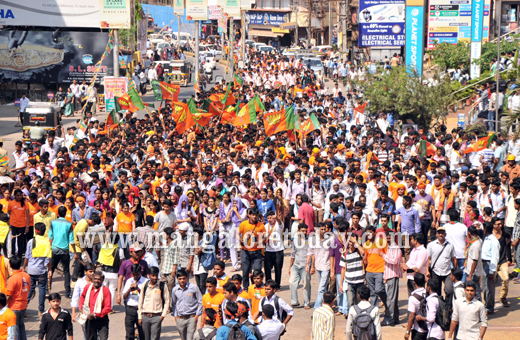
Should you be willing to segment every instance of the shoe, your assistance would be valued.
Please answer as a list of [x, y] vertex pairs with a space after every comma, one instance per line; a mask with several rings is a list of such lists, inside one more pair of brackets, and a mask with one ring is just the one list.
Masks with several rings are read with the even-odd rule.
[[395, 324], [391, 322], [385, 321], [384, 320], [381, 324], [381, 326], [391, 326], [391, 327], [395, 326]]
[[65, 297], [69, 299], [72, 299], [72, 294], [66, 294]]
[[310, 309], [311, 307], [307, 305], [308, 306], [304, 306], [304, 309]]
[[505, 307], [509, 307], [509, 303], [507, 302], [506, 298], [501, 298], [503, 299], [500, 299], [501, 304]]
[[293, 308], [298, 307], [301, 305], [298, 303], [296, 304], [291, 304], [292, 309]]

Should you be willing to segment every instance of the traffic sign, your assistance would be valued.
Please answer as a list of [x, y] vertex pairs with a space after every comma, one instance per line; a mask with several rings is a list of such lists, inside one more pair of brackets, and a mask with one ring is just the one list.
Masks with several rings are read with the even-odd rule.
[[51, 91], [50, 90], [47, 94], [47, 98], [50, 100], [52, 100], [54, 97], [54, 93]]
[[20, 99], [16, 99], [14, 103], [16, 107], [17, 106], [20, 106]]

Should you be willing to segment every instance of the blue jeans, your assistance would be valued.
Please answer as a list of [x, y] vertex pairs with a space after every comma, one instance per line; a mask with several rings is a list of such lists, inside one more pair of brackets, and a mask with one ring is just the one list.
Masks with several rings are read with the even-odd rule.
[[[495, 111], [493, 110], [489, 110], [487, 115], [487, 119], [490, 120], [495, 120]], [[494, 122], [492, 122], [488, 121], [487, 124], [488, 129], [491, 131], [495, 130], [494, 129]]]
[[314, 305], [314, 309], [321, 307], [323, 299], [323, 296], [324, 292], [328, 290], [328, 285], [330, 274], [330, 270], [325, 270], [321, 271], [319, 270], [315, 270], [318, 275], [319, 283], [318, 290], [318, 294]]
[[25, 309], [23, 310], [13, 310], [16, 316], [16, 334], [15, 339], [18, 340], [27, 340], [26, 330], [25, 327], [24, 320], [26, 312], [26, 311]]
[[45, 299], [47, 287], [48, 279], [47, 273], [45, 273], [41, 275], [30, 275], [31, 283], [28, 299], [29, 300], [36, 289], [36, 285], [38, 285], [39, 291], [39, 301], [38, 310], [43, 313], [45, 308]]
[[337, 298], [338, 311], [344, 314], [348, 313], [348, 307], [349, 309], [347, 293], [343, 291], [343, 283], [341, 280], [341, 273], [337, 273], [335, 274], [336, 284], [337, 295], [336, 300]]
[[298, 298], [298, 294], [297, 290], [300, 280], [302, 281], [303, 287], [304, 306], [309, 306], [311, 297], [311, 279], [310, 275], [306, 270], [305, 266], [300, 268], [294, 264], [291, 268], [291, 273], [289, 281], [290, 288], [291, 294], [291, 305], [299, 305]]
[[243, 289], [247, 291], [251, 281], [249, 275], [253, 271], [257, 270], [262, 271], [262, 265], [263, 259], [262, 255], [261, 250], [253, 251], [249, 251], [242, 249], [241, 258], [242, 267], [243, 285]]

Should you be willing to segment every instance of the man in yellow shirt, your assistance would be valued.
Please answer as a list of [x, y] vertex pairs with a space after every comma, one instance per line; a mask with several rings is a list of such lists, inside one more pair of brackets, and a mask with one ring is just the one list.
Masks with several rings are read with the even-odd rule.
[[263, 234], [265, 234], [265, 229], [264, 224], [259, 220], [263, 220], [261, 213], [256, 209], [248, 209], [247, 213], [248, 215], [248, 220], [242, 222], [239, 226], [237, 231], [236, 238], [239, 240], [242, 247], [241, 260], [242, 267], [243, 285], [244, 290], [248, 290], [250, 283], [250, 277], [251, 271], [262, 270], [262, 263], [263, 258], [259, 241], [263, 238]]
[[[46, 226], [45, 235], [43, 236], [48, 237], [48, 235], [51, 224], [52, 221], [57, 219], [57, 217], [55, 213], [50, 211], [49, 208], [49, 202], [45, 199], [41, 199], [38, 203], [40, 207], [40, 211], [34, 215], [34, 225], [36, 225], [36, 223], [44, 223]], [[33, 235], [37, 235], [35, 231]]]
[[[92, 260], [92, 248], [93, 234], [90, 239], [84, 239], [84, 233], [88, 230], [89, 226], [93, 226], [97, 225], [101, 223], [101, 217], [97, 214], [93, 214], [90, 219], [81, 219], [76, 225], [73, 232], [74, 236], [75, 247], [75, 251], [72, 280], [74, 286], [80, 274], [84, 274], [85, 268], [85, 263], [82, 259], [81, 255], [84, 250], [86, 250]], [[71, 245], [70, 247], [70, 251], [74, 251]]]

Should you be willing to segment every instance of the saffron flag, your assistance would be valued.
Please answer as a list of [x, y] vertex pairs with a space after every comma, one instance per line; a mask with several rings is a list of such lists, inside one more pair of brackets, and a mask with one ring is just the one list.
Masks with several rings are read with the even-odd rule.
[[212, 102], [206, 99], [204, 102], [203, 106], [203, 110], [208, 113], [212, 113], [214, 115], [218, 115], [221, 113], [221, 109], [220, 109]]
[[221, 121], [222, 124], [232, 124], [235, 119], [236, 119], [238, 111], [239, 111], [239, 107], [238, 105], [236, 106], [229, 106], [225, 109], [224, 110], [222, 114]]
[[269, 113], [265, 113], [263, 118], [265, 131], [268, 136], [270, 136], [283, 131], [292, 130], [295, 128], [295, 124], [296, 118], [294, 114], [293, 106], [292, 105], [284, 110]]
[[178, 102], [176, 101], [180, 100], [178, 98], [180, 91], [180, 86], [178, 85], [169, 84], [164, 82], [159, 82], [162, 92], [162, 100], [169, 100]]
[[431, 156], [435, 154], [436, 148], [435, 146], [426, 141], [427, 140], [422, 139], [420, 142], [419, 149], [419, 153], [420, 157], [422, 157]]
[[255, 96], [243, 107], [240, 110], [237, 114], [235, 119], [232, 124], [235, 126], [241, 126], [253, 123], [255, 123], [257, 120], [256, 112], [260, 112], [265, 110], [265, 109], [257, 93]]
[[495, 134], [493, 133], [489, 133], [488, 137], [479, 138], [476, 143], [475, 143], [471, 145], [465, 150], [464, 154], [481, 151], [489, 146], [493, 140]]
[[191, 115], [193, 119], [199, 126], [203, 127], [209, 124], [209, 123], [214, 115], [210, 113], [206, 113], [202, 112], [197, 108], [193, 98], [190, 98], [187, 103], [188, 108]]
[[180, 102], [172, 102], [172, 108], [174, 109], [172, 114], [173, 118], [176, 123], [176, 128], [178, 133], [181, 134], [183, 133], [195, 125], [196, 123], [193, 117], [189, 111], [188, 105]]
[[7, 155], [4, 155], [0, 157], [0, 166], [7, 166], [9, 163], [9, 159]]
[[229, 83], [227, 87], [226, 93], [221, 101], [221, 102], [224, 106], [225, 107], [229, 105], [234, 105], [236, 102], [236, 100], [234, 96], [230, 93], [231, 89], [231, 83]]
[[317, 117], [313, 114], [311, 114], [309, 118], [301, 125], [300, 129], [304, 136], [305, 136], [315, 130], [320, 129], [320, 124], [318, 121]]
[[117, 102], [122, 110], [128, 110], [131, 112], [133, 112], [144, 109], [144, 105], [141, 99], [135, 89], [130, 89], [129, 91], [122, 96], [117, 99]]
[[242, 79], [236, 74], [234, 74], [234, 89], [240, 89], [243, 85], [243, 81], [244, 83], [243, 79]]

